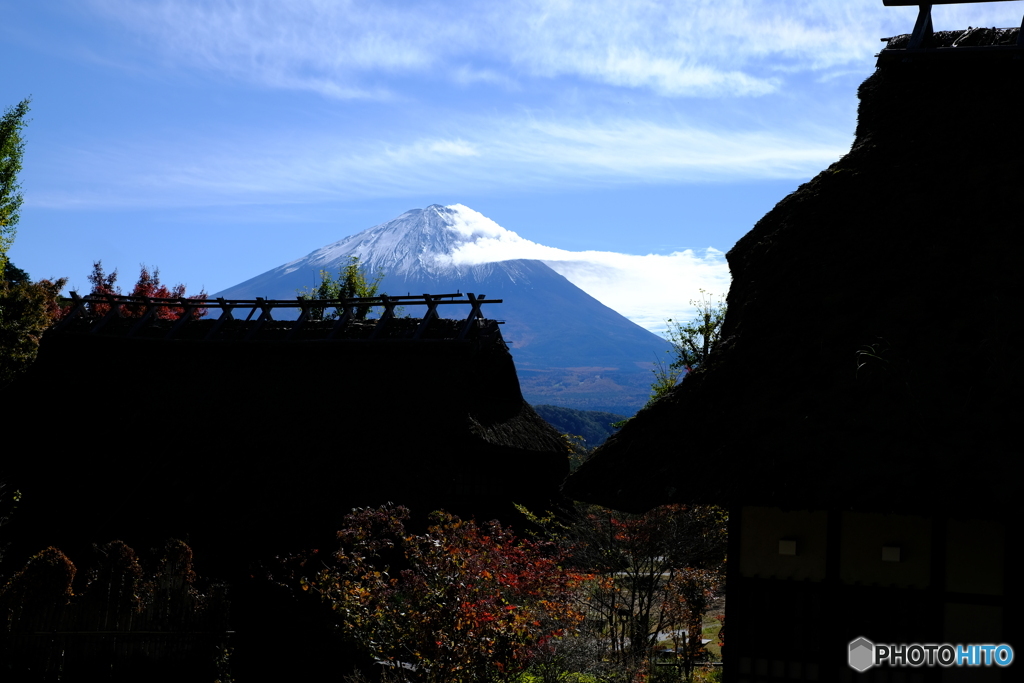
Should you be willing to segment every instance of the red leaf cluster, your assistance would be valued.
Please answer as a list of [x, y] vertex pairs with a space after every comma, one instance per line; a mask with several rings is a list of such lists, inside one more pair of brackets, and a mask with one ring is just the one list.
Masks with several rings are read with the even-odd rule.
[[[400, 506], [358, 510], [346, 517], [346, 527], [339, 532], [342, 547], [335, 555], [335, 563], [312, 578], [302, 579], [303, 586], [314, 590], [339, 614], [342, 629], [377, 660], [415, 671], [418, 679], [430, 682], [484, 681], [512, 675], [528, 666], [533, 652], [547, 641], [575, 628], [583, 616], [574, 608], [576, 588], [588, 577], [562, 568], [563, 555], [550, 545], [519, 539], [495, 522], [481, 526], [443, 512], [432, 513], [432, 524], [425, 535], [408, 534], [405, 527], [409, 512]], [[393, 572], [392, 563], [404, 568]]]
[[[186, 299], [200, 300], [207, 298], [207, 293], [201, 290], [197, 295], [186, 295], [186, 286], [180, 283], [169, 288], [160, 281], [159, 268], [154, 268], [151, 273], [147, 266], [141, 265], [139, 278], [129, 295], [140, 301], [121, 305], [121, 317], [130, 318], [140, 318], [147, 312], [149, 305], [144, 300], [149, 299], [179, 300]], [[90, 297], [106, 297], [121, 296], [121, 289], [116, 285], [117, 271], [105, 274], [101, 261], [96, 261], [88, 278], [92, 286]], [[178, 320], [185, 314], [186, 308], [182, 306], [173, 306], [161, 305], [156, 307], [152, 317], [161, 320]], [[106, 315], [110, 309], [110, 304], [92, 304], [93, 314], [99, 316]], [[206, 314], [207, 308], [192, 308], [191, 313], [193, 319], [199, 319]]]

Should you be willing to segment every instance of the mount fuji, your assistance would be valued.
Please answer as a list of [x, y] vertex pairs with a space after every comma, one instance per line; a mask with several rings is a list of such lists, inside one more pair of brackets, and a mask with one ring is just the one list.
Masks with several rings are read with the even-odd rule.
[[[504, 300], [504, 304], [484, 305], [485, 316], [505, 321], [503, 335], [511, 348], [525, 399], [532, 404], [547, 403], [573, 408], [631, 414], [645, 403], [650, 394], [651, 366], [669, 347], [666, 341], [604, 305], [540, 260], [515, 257], [541, 247], [500, 226], [472, 209], [461, 205], [433, 205], [412, 211], [334, 243], [215, 294], [229, 299], [294, 298], [298, 290], [317, 285], [321, 269], [335, 273], [356, 255], [368, 274], [385, 273], [379, 291], [394, 295], [433, 293], [472, 292]], [[466, 315], [461, 306], [447, 306], [442, 314], [453, 317]]]

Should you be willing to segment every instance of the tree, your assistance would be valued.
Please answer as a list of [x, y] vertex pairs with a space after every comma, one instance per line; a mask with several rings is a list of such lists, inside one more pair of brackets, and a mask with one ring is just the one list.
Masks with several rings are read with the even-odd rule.
[[8, 258], [7, 254], [15, 236], [23, 198], [17, 174], [21, 171], [24, 145], [21, 135], [21, 131], [27, 123], [26, 116], [29, 111], [30, 97], [15, 105], [6, 109], [0, 122], [0, 273], [4, 272]]
[[[21, 499], [21, 492], [17, 490], [7, 494], [8, 483], [0, 478], [0, 528], [10, 523], [10, 518]], [[7, 541], [6, 543], [0, 542], [0, 566], [2, 566], [4, 555], [11, 542]], [[0, 581], [4, 580], [1, 574], [0, 576]]]
[[[377, 296], [379, 284], [385, 273], [379, 272], [371, 281], [360, 262], [360, 256], [350, 255], [347, 264], [340, 269], [336, 279], [328, 270], [320, 270], [321, 283], [313, 289], [307, 288], [296, 291], [300, 300], [336, 300], [358, 298], [372, 298]], [[342, 314], [337, 308], [334, 313], [326, 314], [324, 307], [314, 307], [309, 309], [312, 320], [336, 319]], [[370, 306], [361, 306], [356, 309], [356, 319], [364, 319], [370, 310]]]
[[[598, 506], [578, 504], [560, 518], [555, 516], [541, 517], [526, 513], [531, 521], [541, 526], [549, 538], [564, 548], [576, 570], [589, 572], [599, 577], [590, 586], [585, 609], [591, 621], [600, 621], [601, 627], [593, 634], [602, 648], [594, 663], [605, 670], [592, 672], [609, 679], [625, 682], [641, 679], [651, 666], [651, 658], [660, 640], [673, 639], [681, 644], [685, 676], [690, 676], [693, 661], [701, 655], [702, 622], [724, 578], [727, 513], [714, 506], [663, 505], [642, 515], [622, 513]], [[680, 637], [685, 628], [688, 637]]]
[[655, 368], [651, 370], [655, 377], [655, 381], [651, 385], [651, 394], [647, 404], [649, 404], [665, 395], [678, 384], [680, 380], [688, 371], [683, 367], [676, 367], [674, 362], [667, 364], [660, 359], [656, 359]]
[[[204, 299], [208, 296], [204, 289], [194, 295], [186, 295], [186, 286], [180, 283], [169, 289], [161, 283], [159, 268], [152, 269], [152, 273], [143, 263], [140, 267], [140, 275], [129, 296], [152, 299]], [[101, 261], [95, 261], [93, 267], [93, 271], [86, 277], [92, 285], [90, 296], [99, 297], [120, 296], [121, 291], [117, 284], [117, 269], [108, 274], [104, 272]], [[185, 313], [186, 308], [177, 306], [159, 306], [154, 313], [154, 317], [161, 320], [179, 320]], [[147, 312], [147, 306], [144, 302], [126, 304], [121, 307], [121, 316], [127, 318], [141, 318]], [[94, 315], [105, 315], [109, 310], [109, 304], [92, 304]], [[201, 318], [206, 312], [206, 308], [192, 308], [191, 313], [193, 319]]]
[[[119, 541], [93, 546], [94, 565], [81, 573], [68, 556], [52, 546], [30, 558], [23, 568], [5, 581], [0, 581], [0, 659], [7, 680], [36, 681], [62, 679], [87, 679], [86, 672], [103, 671], [105, 680], [132, 681], [212, 679], [223, 672], [228, 607], [223, 585], [212, 584], [203, 592], [195, 572], [191, 547], [179, 540], [170, 539], [152, 565], [144, 566], [132, 548]], [[28, 633], [78, 633], [74, 640], [90, 643], [85, 647], [54, 647]]]
[[[693, 320], [685, 324], [670, 319], [666, 319], [667, 329], [664, 336], [674, 347], [667, 352], [674, 355], [673, 360], [667, 364], [657, 358], [652, 372], [656, 378], [651, 385], [651, 395], [646, 405], [649, 405], [671, 391], [681, 380], [698, 367], [703, 366], [720, 337], [722, 324], [726, 313], [726, 304], [722, 299], [713, 304], [710, 293], [700, 288], [701, 300], [691, 300], [690, 304], [697, 307], [697, 314]], [[619, 429], [630, 421], [632, 417], [610, 424]]]
[[0, 387], [6, 384], [30, 365], [36, 357], [42, 335], [60, 315], [59, 295], [66, 284], [66, 278], [54, 280], [42, 280], [37, 283], [0, 281]]
[[17, 374], [26, 369], [36, 357], [42, 334], [59, 315], [58, 297], [67, 279], [45, 280], [33, 284], [26, 273], [10, 264], [8, 251], [14, 239], [23, 201], [18, 175], [21, 170], [24, 145], [21, 132], [27, 123], [30, 97], [6, 109], [0, 121], [0, 370], [0, 386], [5, 385]]
[[712, 295], [701, 288], [699, 300], [691, 300], [690, 304], [697, 307], [697, 315], [686, 324], [667, 319], [668, 329], [664, 335], [675, 348], [669, 353], [674, 353], [675, 357], [671, 364], [671, 369], [690, 371], [706, 364], [709, 356], [720, 338], [727, 307], [725, 302], [720, 298], [717, 303], [712, 301]]
[[5, 266], [0, 269], [0, 279], [9, 283], [18, 284], [25, 282], [32, 282], [28, 273], [15, 265], [8, 259]]
[[401, 506], [356, 510], [345, 518], [345, 526], [338, 534], [342, 546], [328, 566], [300, 581], [303, 589], [317, 594], [337, 613], [341, 630], [376, 660], [385, 664], [393, 675], [430, 683], [462, 683], [511, 680], [526, 667], [536, 649], [574, 629], [582, 617], [572, 606], [574, 590], [585, 577], [560, 567], [561, 555], [550, 546], [517, 538], [495, 522], [480, 526], [443, 512], [431, 513], [432, 524], [424, 535], [411, 534], [404, 528], [410, 512]]
[[[674, 575], [666, 585], [666, 593], [676, 598], [668, 602], [669, 620], [685, 627], [685, 631], [677, 628], [671, 631], [671, 639], [676, 655], [677, 666], [681, 669], [684, 680], [691, 682], [695, 665], [707, 656], [702, 641], [704, 618], [719, 594], [724, 579], [723, 575], [724, 567], [707, 568], [685, 567]], [[721, 644], [721, 630], [719, 636]]]

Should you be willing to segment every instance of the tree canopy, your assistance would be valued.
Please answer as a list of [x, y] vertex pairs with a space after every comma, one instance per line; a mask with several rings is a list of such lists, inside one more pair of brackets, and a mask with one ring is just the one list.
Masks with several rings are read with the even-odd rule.
[[[297, 292], [298, 298], [306, 300], [334, 300], [358, 298], [371, 298], [377, 296], [379, 283], [385, 275], [382, 271], [371, 277], [367, 275], [365, 267], [361, 265], [359, 256], [349, 255], [347, 264], [339, 270], [337, 277], [333, 276], [328, 270], [320, 270], [321, 282], [314, 288], [305, 288]], [[314, 307], [310, 309], [310, 317], [315, 320], [335, 319], [341, 314], [338, 310], [328, 314], [324, 307]], [[356, 316], [361, 319], [365, 317], [370, 309], [369, 305], [356, 308]]]
[[545, 536], [564, 549], [567, 556], [566, 565], [596, 575], [583, 599], [592, 630], [581, 637], [592, 639], [598, 647], [591, 648], [586, 670], [601, 680], [625, 683], [647, 679], [657, 649], [666, 639], [672, 641], [683, 677], [689, 681], [695, 662], [706, 655], [702, 643], [703, 620], [723, 587], [727, 539], [727, 512], [714, 506], [664, 505], [641, 515], [618, 512], [601, 506], [578, 503], [559, 515], [538, 516], [519, 506], [530, 521], [542, 528]]
[[[716, 303], [711, 294], [701, 288], [699, 300], [691, 300], [690, 304], [697, 307], [697, 312], [694, 318], [686, 323], [668, 319], [665, 337], [674, 347], [668, 351], [674, 358], [667, 364], [656, 358], [656, 367], [652, 369], [655, 379], [651, 386], [652, 393], [647, 405], [664, 396], [692, 371], [706, 364], [708, 358], [719, 339], [726, 312], [726, 303], [720, 298]], [[628, 419], [612, 424], [617, 427], [624, 425]]]
[[22, 168], [22, 158], [25, 144], [20, 133], [27, 123], [26, 116], [29, 111], [30, 98], [26, 98], [16, 105], [7, 108], [0, 120], [0, 274], [4, 271], [8, 258], [7, 253], [14, 239], [23, 201], [18, 175]]
[[67, 279], [44, 280], [33, 284], [26, 273], [9, 262], [8, 252], [14, 239], [23, 201], [18, 175], [21, 170], [24, 147], [21, 131], [27, 123], [26, 116], [29, 110], [30, 97], [6, 109], [0, 121], [0, 387], [29, 366], [36, 356], [42, 334], [59, 314], [58, 297]]
[[[143, 264], [140, 268], [140, 275], [129, 296], [153, 299], [204, 299], [208, 296], [204, 289], [193, 295], [186, 295], [186, 286], [180, 283], [170, 288], [161, 282], [159, 268], [150, 269]], [[92, 286], [90, 296], [103, 297], [122, 294], [120, 288], [116, 283], [118, 274], [116, 269], [109, 274], [105, 272], [101, 261], [95, 261], [88, 279]], [[155, 313], [155, 318], [167, 320], [178, 320], [184, 313], [185, 307], [161, 306]], [[146, 312], [147, 306], [143, 303], [122, 305], [121, 316], [129, 318], [141, 318]], [[93, 312], [97, 315], [104, 315], [110, 309], [108, 304], [93, 304]], [[192, 318], [201, 318], [206, 312], [205, 308], [192, 309]]]
[[59, 297], [67, 279], [43, 280], [37, 283], [0, 281], [0, 388], [29, 366], [36, 358], [42, 334], [59, 315]]
[[716, 303], [710, 293], [701, 289], [699, 299], [690, 301], [697, 309], [697, 314], [691, 321], [684, 323], [668, 319], [668, 327], [665, 337], [673, 344], [675, 357], [671, 364], [672, 369], [682, 369], [688, 372], [704, 365], [715, 345], [720, 338], [722, 325], [726, 312], [726, 303], [720, 298]]
[[0, 269], [0, 280], [13, 284], [27, 283], [31, 282], [31, 278], [27, 272], [17, 266], [8, 259], [5, 266]]
[[430, 515], [433, 523], [424, 535], [410, 534], [404, 526], [410, 515], [404, 507], [386, 507], [356, 510], [348, 516], [338, 536], [342, 546], [332, 559], [318, 557], [312, 567], [319, 567], [317, 574], [301, 579], [302, 589], [318, 595], [336, 613], [341, 631], [392, 672], [402, 672], [401, 679], [423, 683], [483, 683], [515, 680], [540, 647], [573, 631], [584, 616], [574, 608], [575, 589], [586, 577], [561, 566], [564, 555], [548, 544], [519, 539], [495, 522], [479, 525], [440, 511]]

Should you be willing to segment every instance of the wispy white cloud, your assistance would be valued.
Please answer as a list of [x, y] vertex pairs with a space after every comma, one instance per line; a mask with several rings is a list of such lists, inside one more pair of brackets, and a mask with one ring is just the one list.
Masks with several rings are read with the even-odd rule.
[[[152, 50], [159, 63], [203, 69], [268, 87], [311, 90], [336, 98], [377, 97], [392, 94], [381, 82], [394, 75], [414, 75], [462, 83], [485, 82], [511, 84], [522, 78], [572, 77], [603, 86], [646, 90], [669, 96], [755, 96], [778, 91], [788, 70], [823, 71], [865, 60], [880, 48], [879, 38], [912, 30], [915, 8], [888, 8], [873, 0], [837, 3], [833, 0], [719, 0], [708, 4], [687, 0], [515, 0], [503, 3], [364, 0], [151, 0], [90, 0], [92, 8], [136, 34], [143, 49]], [[1019, 9], [973, 5], [968, 8], [936, 8], [936, 24], [1019, 25]]]
[[228, 78], [255, 83], [265, 87], [310, 90], [335, 98], [390, 97], [393, 93], [378, 82], [396, 74], [421, 73], [436, 67], [458, 45], [465, 46], [468, 35], [465, 25], [455, 16], [446, 21], [443, 12], [431, 7], [362, 0], [293, 0], [284, 3], [271, 0], [251, 0], [241, 3], [230, 0], [157, 0], [141, 3], [130, 0], [90, 0], [94, 9], [138, 35], [140, 43], [163, 65], [207, 70]]
[[[852, 93], [844, 114], [804, 113], [822, 105], [807, 78], [796, 98], [793, 73], [810, 70], [816, 83], [865, 72], [864, 58], [880, 47], [879, 37], [911, 30], [916, 8], [885, 8], [877, 0], [784, 2], [780, 0], [720, 0], [710, 3], [639, 0], [513, 0], [507, 3], [435, 3], [388, 0], [293, 0], [289, 2], [217, 0], [88, 0], [91, 8], [129, 28], [160, 63], [203, 69], [270, 87], [308, 89], [334, 98], [403, 99], [403, 106], [389, 107], [387, 124], [377, 126], [372, 114], [361, 116], [358, 134], [329, 127], [329, 102], [307, 122], [260, 128], [215, 122], [190, 132], [187, 142], [172, 146], [141, 131], [60, 156], [59, 189], [38, 188], [31, 201], [47, 205], [187, 205], [291, 202], [504, 189], [553, 189], [605, 183], [666, 183], [809, 177], [847, 151], [853, 129]], [[551, 105], [459, 96], [463, 88], [423, 88], [412, 108], [401, 85], [409, 74], [446, 78], [466, 88], [484, 82], [537, 95], [532, 80], [567, 77], [635, 92], [605, 97], [563, 95]], [[1017, 3], [988, 3], [955, 10], [935, 7], [936, 26], [1019, 22]], [[681, 105], [657, 94], [719, 97]], [[728, 97], [771, 93], [757, 100]], [[988, 8], [1011, 5], [994, 16]]]
[[459, 85], [468, 86], [481, 83], [496, 85], [508, 90], [518, 91], [522, 89], [513, 76], [492, 68], [481, 68], [466, 64], [452, 68], [451, 75], [452, 80]]
[[529, 120], [509, 128], [509, 136], [495, 140], [491, 147], [494, 154], [561, 175], [583, 174], [588, 177], [631, 178], [635, 180], [688, 181], [730, 177], [734, 178], [801, 177], [817, 171], [824, 164], [830, 163], [849, 150], [849, 138], [826, 131], [803, 130], [798, 134], [760, 130], [722, 131], [678, 121], [675, 125], [645, 121], [613, 119], [605, 121], [568, 122], [544, 120]]
[[492, 120], [474, 118], [445, 122], [457, 134], [420, 136], [403, 143], [395, 140], [355, 141], [337, 133], [321, 131], [297, 137], [293, 130], [276, 139], [264, 131], [259, 146], [252, 145], [253, 136], [243, 132], [212, 132], [170, 149], [160, 143], [127, 143], [62, 155], [61, 185], [74, 191], [39, 189], [33, 200], [38, 204], [57, 206], [103, 200], [115, 205], [194, 205], [339, 200], [393, 195], [456, 194], [483, 190], [556, 188], [607, 183], [690, 182], [809, 177], [848, 151], [850, 134], [804, 128], [786, 133], [758, 129], [732, 132], [708, 130], [684, 121], [659, 124], [630, 118], [589, 121], [542, 119], [526, 115], [512, 119]]
[[479, 156], [480, 153], [477, 148], [461, 139], [443, 139], [417, 143], [416, 147], [427, 152], [426, 153], [435, 158], [439, 156], [460, 157], [468, 157]]
[[603, 251], [571, 251], [538, 244], [500, 226], [492, 220], [467, 207], [456, 205], [458, 220], [453, 227], [465, 237], [472, 238], [449, 257], [456, 264], [475, 264], [514, 259], [534, 259], [543, 261], [576, 285], [606, 305], [652, 331], [659, 332], [664, 329], [666, 318], [689, 319], [694, 311], [692, 305], [680, 303], [680, 292], [689, 292], [696, 298], [700, 289], [724, 297], [730, 285], [730, 274], [723, 253], [713, 248], [698, 250], [689, 249], [668, 254], [637, 255]]

